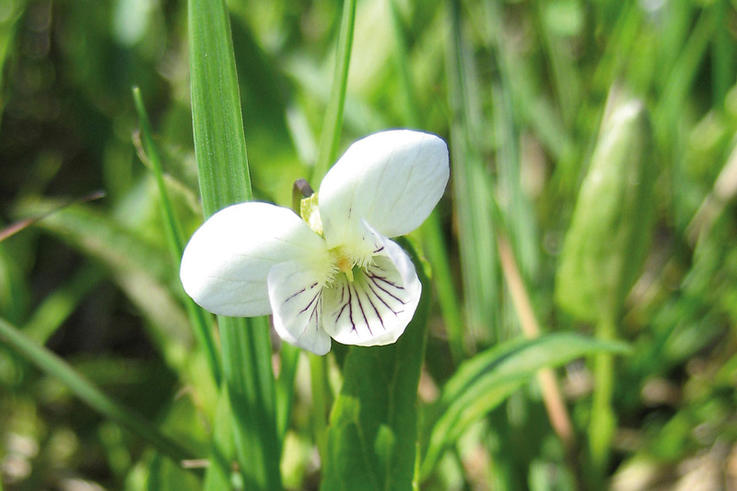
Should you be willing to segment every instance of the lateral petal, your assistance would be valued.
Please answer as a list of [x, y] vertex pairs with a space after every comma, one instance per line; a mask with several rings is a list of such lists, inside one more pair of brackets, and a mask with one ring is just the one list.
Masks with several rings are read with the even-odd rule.
[[443, 195], [449, 176], [449, 164], [447, 144], [440, 138], [433, 134], [410, 130], [389, 130], [370, 135], [352, 144], [323, 179], [318, 193], [319, 207], [328, 248], [346, 243], [359, 227], [361, 220], [365, 220], [383, 236], [392, 237], [406, 234], [418, 227], [427, 217]]
[[231, 316], [257, 316], [271, 313], [267, 290], [267, 276], [270, 269], [276, 264], [292, 260], [314, 263], [317, 268], [328, 267], [328, 258], [324, 240], [310, 229], [305, 222], [289, 209], [262, 202], [247, 202], [229, 206], [212, 215], [192, 236], [183, 253], [180, 271], [180, 278], [187, 294], [205, 309], [217, 314]]
[[273, 322], [275, 330], [283, 340], [308, 350], [318, 355], [324, 355], [330, 351], [331, 343], [330, 336], [321, 328], [322, 316], [322, 287], [318, 272], [312, 271], [311, 265], [302, 263], [298, 261], [290, 261], [273, 266], [268, 275], [268, 284], [269, 298], [273, 314]]
[[343, 275], [339, 275], [332, 288], [325, 288], [323, 292], [323, 327], [339, 343], [365, 346], [384, 345], [394, 343], [404, 331], [413, 316], [419, 302], [421, 293], [421, 285], [412, 262], [408, 255], [393, 241], [384, 238], [383, 245], [366, 269], [355, 274], [352, 283]]

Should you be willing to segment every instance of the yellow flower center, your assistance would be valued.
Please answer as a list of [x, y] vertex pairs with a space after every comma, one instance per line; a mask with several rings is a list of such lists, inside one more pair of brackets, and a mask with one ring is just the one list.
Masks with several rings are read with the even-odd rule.
[[353, 269], [355, 265], [349, 256], [345, 253], [341, 247], [330, 250], [333, 257], [335, 265], [339, 271], [345, 274], [349, 281], [353, 282], [354, 278]]

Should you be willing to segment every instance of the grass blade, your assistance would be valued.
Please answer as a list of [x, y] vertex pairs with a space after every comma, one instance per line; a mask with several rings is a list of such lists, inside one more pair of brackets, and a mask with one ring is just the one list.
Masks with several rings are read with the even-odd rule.
[[[159, 200], [167, 237], [167, 241], [174, 264], [178, 273], [184, 246], [183, 236], [179, 222], [176, 217], [166, 189], [160, 156], [152, 138], [152, 130], [139, 88], [133, 87], [133, 96], [141, 128], [143, 146], [147, 157], [151, 163], [159, 194]], [[211, 373], [216, 385], [219, 386], [221, 378], [221, 371], [219, 358], [211, 327], [210, 316], [185, 295], [179, 287], [180, 293], [185, 303], [189, 319], [199, 344], [205, 355]]]
[[479, 144], [478, 105], [474, 102], [476, 90], [470, 58], [461, 27], [460, 3], [452, 0], [449, 4], [449, 25], [447, 65], [449, 96], [453, 117], [451, 123], [451, 161], [455, 194], [457, 198], [454, 202], [458, 215], [460, 255], [464, 281], [466, 315], [468, 328], [473, 335], [484, 340], [494, 339], [497, 334], [493, 331], [499, 324], [498, 302], [488, 300], [498, 298], [499, 285], [494, 251], [489, 246], [495, 227], [491, 215], [491, 178], [486, 171]]
[[329, 168], [336, 157], [341, 133], [349, 67], [352, 46], [356, 4], [356, 0], [344, 0], [343, 11], [336, 55], [336, 62], [332, 86], [331, 96], [326, 111], [317, 159], [312, 178], [314, 182], [319, 182]]
[[[420, 231], [427, 256], [432, 268], [433, 281], [437, 294], [450, 345], [451, 353], [455, 362], [459, 363], [464, 356], [463, 326], [460, 309], [452, 276], [447, 249], [439, 216], [436, 208], [422, 226]], [[390, 12], [396, 46], [395, 58], [397, 71], [399, 75], [400, 87], [405, 103], [405, 121], [411, 128], [420, 128], [420, 113], [415, 96], [415, 85], [412, 80], [409, 70], [409, 61], [407, 53], [407, 44], [396, 0], [390, 0]]]
[[29, 338], [43, 346], [47, 341], [74, 311], [85, 297], [89, 293], [99, 284], [103, 277], [103, 272], [99, 267], [91, 265], [85, 265], [74, 275], [70, 281], [50, 293], [36, 309], [24, 326], [23, 331]]
[[[150, 322], [146, 324], [152, 339], [169, 366], [178, 371], [183, 369], [187, 363], [192, 341], [190, 333], [186, 328], [187, 320], [184, 312], [170, 292], [169, 283], [171, 276], [166, 267], [167, 259], [164, 252], [100, 212], [81, 205], [74, 205], [49, 215], [35, 225], [68, 243], [83, 254], [99, 261], [111, 272], [111, 278]], [[58, 208], [57, 202], [41, 201], [20, 210], [23, 214]]]
[[37, 344], [14, 326], [0, 318], [0, 341], [5, 343], [51, 376], [56, 378], [69, 387], [72, 392], [89, 406], [106, 417], [120, 424], [150, 444], [163, 454], [178, 462], [183, 459], [192, 458], [191, 453], [179, 443], [162, 434], [158, 428], [127, 408], [109, 398], [95, 386], [80, 375], [63, 360], [49, 350]]

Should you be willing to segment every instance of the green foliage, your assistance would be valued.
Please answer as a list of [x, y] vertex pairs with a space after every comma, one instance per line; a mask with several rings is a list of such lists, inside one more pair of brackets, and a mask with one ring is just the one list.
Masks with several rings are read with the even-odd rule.
[[582, 356], [599, 352], [628, 353], [629, 349], [625, 344], [609, 341], [599, 341], [574, 334], [549, 334], [533, 340], [517, 340], [504, 343], [478, 354], [460, 366], [457, 371], [444, 385], [442, 394], [434, 411], [435, 416], [428, 419], [429, 437], [421, 472], [424, 476], [430, 472], [445, 449], [455, 443], [469, 426], [477, 422], [524, 384], [529, 382], [541, 368], [560, 365]]
[[556, 278], [556, 298], [562, 306], [582, 320], [594, 322], [616, 318], [626, 295], [637, 277], [649, 245], [654, 214], [653, 186], [657, 172], [647, 118], [642, 102], [615, 92], [611, 97], [593, 153], [588, 171], [583, 181], [564, 243]]
[[0, 318], [0, 340], [30, 360], [41, 369], [61, 379], [77, 396], [94, 409], [114, 421], [119, 423], [147, 441], [171, 459], [178, 460], [191, 456], [190, 451], [168, 437], [160, 433], [158, 429], [140, 416], [132, 412], [109, 398], [96, 387], [80, 375], [71, 367], [51, 352], [38, 345], [28, 338], [14, 326]]

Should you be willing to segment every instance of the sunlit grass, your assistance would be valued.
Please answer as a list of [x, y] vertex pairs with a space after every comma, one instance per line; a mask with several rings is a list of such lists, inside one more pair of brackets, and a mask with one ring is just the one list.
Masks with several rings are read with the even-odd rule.
[[[0, 221], [15, 233], [0, 245], [0, 490], [64, 488], [82, 480], [110, 489], [318, 489], [341, 485], [427, 489], [595, 489], [611, 483], [617, 490], [682, 485], [695, 476], [712, 490], [736, 479], [727, 464], [737, 452], [734, 397], [737, 260], [734, 212], [737, 112], [735, 9], [731, 2], [550, 2], [454, 1], [234, 2], [59, 2], [10, 0], [0, 4]], [[349, 142], [373, 132], [396, 126], [438, 133], [451, 148], [451, 182], [433, 215], [404, 241], [425, 284], [421, 308], [400, 342], [382, 348], [335, 347], [327, 357], [308, 356], [274, 336], [267, 319], [215, 319], [186, 298], [177, 279], [182, 246], [202, 220], [230, 203], [255, 199], [292, 207], [293, 182], [304, 177], [314, 188]], [[641, 106], [629, 137], [612, 137], [611, 117], [626, 100]], [[103, 200], [75, 203], [99, 189], [107, 194]]]

